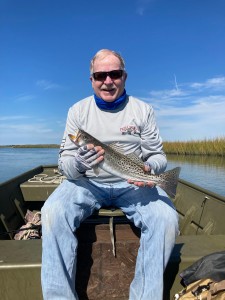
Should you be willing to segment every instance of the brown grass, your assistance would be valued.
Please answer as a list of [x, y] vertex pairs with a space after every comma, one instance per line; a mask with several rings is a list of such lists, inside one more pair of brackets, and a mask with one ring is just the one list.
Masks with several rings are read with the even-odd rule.
[[214, 139], [197, 140], [182, 142], [178, 141], [172, 142], [167, 142], [169, 141], [164, 142], [164, 151], [168, 154], [190, 155], [208, 155], [221, 156], [225, 156], [225, 138], [216, 138]]

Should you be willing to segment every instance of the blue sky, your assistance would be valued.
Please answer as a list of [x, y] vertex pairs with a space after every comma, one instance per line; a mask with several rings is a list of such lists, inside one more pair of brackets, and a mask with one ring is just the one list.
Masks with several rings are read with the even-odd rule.
[[48, 143], [60, 143], [63, 133], [68, 109], [77, 101], [91, 94], [92, 90], [89, 78], [89, 63], [92, 57], [99, 49], [106, 48], [115, 50], [121, 53], [125, 59], [128, 76], [126, 87], [127, 93], [140, 98], [149, 103], [154, 107], [161, 135], [165, 141], [181, 141], [220, 137], [224, 137], [225, 125], [225, 0], [117, 0], [109, 1], [97, 0], [93, 1], [59, 0], [0, 0], [0, 145]]

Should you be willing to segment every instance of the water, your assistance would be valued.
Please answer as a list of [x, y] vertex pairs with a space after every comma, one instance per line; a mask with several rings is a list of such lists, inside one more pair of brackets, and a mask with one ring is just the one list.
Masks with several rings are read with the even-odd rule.
[[[198, 185], [204, 188], [219, 194], [225, 197], [225, 158], [219, 157], [197, 156], [184, 156], [168, 155], [168, 165], [167, 170], [177, 166], [181, 166], [181, 171], [180, 178]], [[57, 164], [59, 149], [34, 148], [0, 148], [0, 153], [1, 157], [0, 164], [0, 182], [5, 181], [22, 173], [40, 165]]]
[[58, 155], [59, 149], [49, 148], [0, 148], [0, 182], [2, 182], [12, 178], [40, 165], [46, 165], [57, 164], [58, 159]]
[[200, 186], [215, 193], [225, 196], [225, 158], [223, 157], [196, 156], [186, 156], [172, 155], [168, 155], [168, 169], [170, 169], [177, 166], [181, 166], [180, 178]]

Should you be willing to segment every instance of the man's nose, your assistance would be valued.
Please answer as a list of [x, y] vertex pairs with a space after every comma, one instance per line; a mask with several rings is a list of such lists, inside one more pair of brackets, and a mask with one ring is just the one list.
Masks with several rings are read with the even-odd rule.
[[113, 81], [110, 77], [109, 75], [108, 75], [105, 80], [104, 83], [109, 84], [113, 83]]

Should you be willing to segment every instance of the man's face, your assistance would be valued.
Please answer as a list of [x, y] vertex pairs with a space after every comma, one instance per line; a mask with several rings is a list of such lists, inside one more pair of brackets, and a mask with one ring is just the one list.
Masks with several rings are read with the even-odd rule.
[[[92, 83], [92, 86], [96, 95], [100, 98], [107, 102], [112, 102], [116, 100], [117, 98], [121, 96], [124, 90], [127, 75], [124, 71], [123, 74], [121, 78], [116, 79], [112, 79], [108, 75], [105, 80], [95, 80], [91, 75], [90, 79]], [[93, 73], [98, 72], [108, 72], [114, 70], [122, 70], [121, 66], [120, 61], [117, 57], [112, 54], [110, 54], [103, 58], [97, 58], [94, 62], [93, 69]]]

